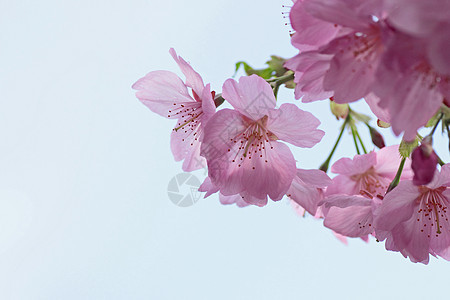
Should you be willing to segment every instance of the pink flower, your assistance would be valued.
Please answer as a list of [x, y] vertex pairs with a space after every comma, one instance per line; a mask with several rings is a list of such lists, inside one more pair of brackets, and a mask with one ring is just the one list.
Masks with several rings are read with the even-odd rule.
[[[215, 106], [213, 98], [209, 85], [205, 87], [202, 79], [198, 73], [185, 61], [177, 55], [174, 49], [170, 49], [170, 53], [179, 66], [186, 78], [185, 84], [175, 73], [167, 71], [154, 71], [149, 73], [134, 84], [132, 88], [137, 90], [136, 95], [138, 99], [152, 111], [164, 117], [172, 119], [177, 119], [177, 124], [171, 135], [171, 149], [176, 161], [184, 160], [182, 169], [187, 172], [202, 168], [206, 166], [206, 162], [204, 158], [200, 156], [200, 147], [203, 136], [204, 124], [215, 113]], [[188, 87], [192, 92], [192, 96], [189, 94]]]
[[[340, 234], [350, 237], [356, 237], [367, 238], [367, 234], [372, 234], [374, 229], [373, 224], [373, 214], [381, 202], [385, 194], [390, 183], [395, 178], [400, 161], [400, 156], [398, 152], [398, 146], [390, 146], [377, 151], [362, 155], [356, 155], [353, 159], [345, 158], [340, 159], [333, 165], [331, 171], [340, 174], [332, 179], [332, 184], [327, 187], [325, 199], [318, 204], [323, 206], [321, 207], [325, 217], [324, 226], [331, 229]], [[410, 162], [406, 161], [402, 175], [403, 178], [411, 178]]]
[[[371, 152], [367, 154], [357, 155], [352, 159], [348, 158], [342, 158], [332, 165], [331, 171], [340, 175], [332, 179], [332, 184], [328, 186], [326, 193], [327, 196], [338, 194], [370, 196], [369, 198], [375, 197], [379, 195], [383, 197], [390, 183], [394, 179], [401, 160], [398, 151], [398, 145], [382, 148], [377, 152]], [[410, 167], [410, 161], [406, 160], [402, 175], [402, 179], [408, 179], [412, 177], [412, 173]]]
[[401, 181], [397, 187], [387, 194], [378, 210], [375, 213], [375, 229], [377, 238], [381, 241], [386, 239], [386, 249], [388, 250], [401, 252], [405, 257], [409, 257], [411, 261], [427, 264], [429, 261], [429, 254], [436, 256], [440, 256], [447, 260], [450, 260], [450, 225], [448, 220], [449, 216], [448, 208], [450, 203], [450, 165], [445, 165], [441, 168], [441, 172], [437, 171], [432, 182], [424, 186], [415, 186], [411, 180]]
[[268, 196], [275, 201], [281, 199], [287, 192], [296, 174], [296, 165], [295, 160], [289, 148], [277, 140], [282, 140], [300, 147], [312, 147], [322, 139], [324, 132], [316, 128], [320, 123], [311, 113], [303, 111], [292, 104], [283, 104], [279, 109], [275, 109], [275, 99], [271, 86], [259, 76], [253, 75], [248, 77], [241, 77], [239, 83], [231, 79], [227, 80], [223, 86], [223, 96], [235, 109], [221, 109], [210, 119], [205, 129], [205, 135], [201, 150], [202, 155], [207, 159], [209, 176], [213, 184], [218, 187], [222, 194], [227, 196], [240, 194], [247, 203], [262, 206], [266, 205]]
[[[369, 2], [360, 0], [356, 1], [330, 0], [306, 0], [297, 2], [291, 11], [291, 22], [295, 29], [301, 21], [296, 19], [304, 18], [314, 20], [314, 24], [324, 32], [327, 28], [325, 38], [321, 39], [311, 37], [311, 43], [317, 47], [298, 47], [301, 53], [286, 63], [286, 67], [296, 71], [296, 98], [307, 96], [307, 100], [314, 96], [319, 97], [314, 100], [319, 100], [328, 93], [332, 95], [337, 103], [345, 103], [355, 101], [365, 96], [371, 92], [371, 88], [383, 49], [382, 32], [385, 26], [382, 20], [384, 16], [382, 1], [373, 1]], [[313, 58], [315, 53], [316, 61], [308, 63], [308, 68], [305, 68], [305, 56]], [[296, 36], [297, 32], [293, 37], [293, 46], [299, 46]], [[311, 93], [306, 87], [313, 85], [315, 93]], [[315, 75], [313, 82], [307, 74], [311, 72]], [[308, 44], [307, 41], [302, 41], [301, 45]]]

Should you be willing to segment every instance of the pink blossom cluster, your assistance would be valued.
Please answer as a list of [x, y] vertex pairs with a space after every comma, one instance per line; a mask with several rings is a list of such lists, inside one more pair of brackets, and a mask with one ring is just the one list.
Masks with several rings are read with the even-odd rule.
[[404, 139], [411, 140], [415, 138], [417, 129], [425, 125], [430, 118], [435, 114], [443, 103], [450, 100], [450, 10], [450, 2], [445, 0], [424, 1], [420, 0], [297, 0], [291, 10], [290, 18], [293, 29], [292, 44], [301, 52], [286, 63], [286, 67], [295, 71], [295, 96], [305, 102], [314, 101], [331, 97], [338, 103], [349, 103], [364, 97], [375, 115], [381, 120], [391, 124], [393, 132], [398, 135], [404, 131]]
[[[432, 147], [433, 135], [440, 121], [450, 137], [450, 111], [445, 104], [450, 98], [450, 43], [450, 1], [438, 0], [423, 1], [407, 0], [296, 0], [289, 15], [293, 27], [292, 44], [301, 52], [285, 63], [285, 70], [272, 78], [264, 78], [255, 74], [225, 81], [220, 94], [216, 93], [188, 63], [171, 48], [170, 53], [185, 76], [185, 81], [170, 71], [152, 71], [133, 84], [138, 99], [152, 111], [176, 122], [171, 134], [171, 150], [176, 161], [183, 161], [182, 169], [187, 172], [207, 168], [208, 175], [199, 189], [206, 197], [218, 193], [221, 204], [235, 204], [239, 207], [267, 205], [269, 199], [277, 201], [287, 197], [302, 214], [307, 212], [319, 219], [341, 239], [360, 238], [367, 241], [371, 235], [378, 241], [385, 241], [386, 250], [397, 251], [414, 262], [428, 263], [430, 255], [450, 260], [450, 202], [450, 166], [442, 162]], [[288, 102], [277, 107], [277, 95], [279, 86], [293, 80], [295, 84], [295, 98], [308, 102], [331, 98], [335, 117], [344, 119], [341, 132], [326, 162], [318, 169], [301, 169], [290, 147], [312, 148], [320, 142], [325, 132], [319, 129], [320, 121], [312, 114]], [[364, 99], [378, 119], [391, 125], [394, 135], [404, 133], [402, 144], [385, 147], [382, 135], [363, 117], [346, 106], [338, 105]], [[331, 167], [332, 179], [327, 175], [328, 165], [346, 127], [351, 129], [357, 153], [353, 158], [339, 158]], [[372, 142], [380, 149], [367, 152], [357, 129], [357, 120], [368, 126]], [[433, 129], [424, 139], [418, 135], [417, 130], [430, 122]], [[231, 108], [218, 108], [225, 100]], [[360, 155], [359, 144], [364, 150]]]

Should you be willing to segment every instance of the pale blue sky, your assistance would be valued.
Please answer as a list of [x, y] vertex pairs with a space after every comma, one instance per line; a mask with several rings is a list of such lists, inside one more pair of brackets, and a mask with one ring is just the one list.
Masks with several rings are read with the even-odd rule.
[[[171, 178], [181, 172], [181, 164], [173, 161], [169, 146], [169, 136], [173, 123], [152, 113], [135, 98], [130, 85], [151, 70], [164, 69], [180, 73], [167, 51], [173, 46], [219, 93], [223, 82], [233, 74], [235, 61], [244, 60], [260, 68], [271, 53], [287, 57], [296, 53], [289, 43], [288, 27], [284, 25], [281, 6], [290, 1], [212, 1], [84, 1], [0, 1], [0, 99], [2, 106], [0, 115], [0, 299], [330, 299], [415, 299], [442, 296], [447, 285], [448, 262], [432, 259], [428, 266], [410, 263], [399, 254], [385, 251], [382, 243], [353, 240], [345, 247], [320, 222], [310, 217], [300, 219], [285, 201], [273, 203], [262, 209], [255, 207], [241, 209], [219, 205], [216, 195], [187, 208], [179, 208], [170, 202], [167, 195], [167, 185]], [[327, 134], [322, 143], [313, 149], [293, 149], [300, 168], [316, 168], [325, 159], [338, 133], [338, 123], [330, 115], [326, 101], [307, 105], [296, 102], [300, 107], [316, 114]], [[336, 156], [355, 153], [350, 137], [345, 136]], [[282, 90], [279, 95], [282, 102], [294, 102], [292, 91]], [[447, 140], [436, 143], [439, 154], [447, 153]], [[355, 107], [365, 111], [365, 104], [359, 103]], [[387, 139], [392, 144], [396, 139], [390, 135]], [[203, 179], [203, 171], [195, 175]]]

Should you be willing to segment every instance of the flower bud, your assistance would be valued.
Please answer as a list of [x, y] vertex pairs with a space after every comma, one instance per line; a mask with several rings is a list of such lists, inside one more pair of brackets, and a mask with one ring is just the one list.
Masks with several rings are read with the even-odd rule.
[[330, 103], [330, 107], [332, 114], [336, 116], [337, 120], [341, 119], [340, 118], [344, 119], [348, 116], [349, 110], [349, 105], [347, 104], [338, 104], [331, 100]]
[[439, 158], [434, 151], [431, 145], [431, 137], [425, 137], [420, 146], [415, 149], [412, 153], [411, 157], [412, 161], [411, 163], [411, 167], [414, 173], [413, 181], [414, 185], [425, 185], [431, 182], [434, 176]]
[[383, 136], [375, 129], [373, 127], [369, 126], [370, 133], [372, 141], [373, 144], [377, 147], [381, 149], [385, 147], [385, 144]]
[[390, 126], [390, 124], [379, 119], [377, 121], [377, 125], [381, 128], [389, 128]]

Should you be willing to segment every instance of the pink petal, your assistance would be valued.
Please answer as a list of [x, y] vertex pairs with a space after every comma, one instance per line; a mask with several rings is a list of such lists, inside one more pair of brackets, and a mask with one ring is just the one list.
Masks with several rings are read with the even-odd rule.
[[[377, 163], [375, 167], [377, 173], [384, 177], [391, 179], [394, 179], [401, 161], [401, 157], [398, 149], [399, 145], [392, 145], [379, 150], [376, 154], [377, 158]], [[410, 159], [407, 159], [404, 166], [401, 179], [412, 179], [413, 174], [410, 166], [411, 164]]]
[[332, 181], [326, 173], [320, 170], [313, 169], [309, 170], [303, 169], [297, 169], [297, 176], [306, 184], [313, 186], [317, 188], [324, 188], [331, 184], [333, 182]]
[[267, 115], [269, 110], [275, 108], [276, 100], [271, 87], [264, 79], [256, 75], [249, 76], [245, 76], [240, 78], [238, 83], [232, 79], [227, 79], [223, 85], [222, 95], [232, 106], [242, 114], [253, 120], [258, 120]]
[[407, 180], [405, 181], [401, 181], [398, 186], [388, 193], [385, 196], [381, 206], [375, 211], [375, 226], [376, 230], [387, 231], [392, 231], [398, 224], [410, 219], [414, 211], [415, 203], [420, 194], [418, 188], [413, 185], [412, 181]]
[[349, 237], [362, 237], [372, 233], [373, 231], [373, 221], [372, 210], [370, 206], [352, 206], [344, 208], [331, 207], [326, 216], [324, 222], [324, 226], [331, 229], [336, 232]]
[[291, 9], [290, 14], [290, 19], [293, 29], [296, 31], [291, 40], [293, 45], [297, 48], [302, 51], [314, 49], [329, 42], [337, 34], [339, 27], [331, 23], [314, 18], [308, 13], [304, 9], [303, 1], [297, 1]]
[[443, 26], [428, 39], [429, 41], [428, 56], [433, 67], [437, 72], [443, 75], [450, 76], [450, 40], [449, 36], [450, 28], [450, 24], [447, 22], [447, 26]]
[[330, 196], [336, 194], [344, 194], [348, 195], [359, 194], [359, 189], [358, 191], [356, 181], [352, 180], [350, 177], [343, 175], [338, 175], [332, 179], [332, 183], [328, 186], [325, 192], [325, 196]]
[[[368, 28], [371, 20], [367, 17], [373, 14], [377, 14], [381, 9], [377, 6], [381, 6], [380, 1], [373, 1], [378, 5], [375, 5], [368, 7], [366, 1], [361, 0], [359, 1], [331, 0], [306, 0], [304, 2], [305, 10], [313, 16], [319, 19], [328, 21], [333, 24], [337, 24], [362, 31]], [[370, 8], [371, 11], [366, 11]], [[361, 15], [357, 14], [361, 12]]]
[[[219, 199], [221, 203], [221, 204], [228, 205], [235, 204], [239, 207], [243, 207], [250, 206], [248, 205], [250, 204], [243, 200], [242, 196], [240, 195], [239, 194], [230, 196], [226, 196], [220, 193], [219, 195]], [[266, 202], [267, 204], [267, 199]]]
[[[374, 92], [380, 99], [379, 106], [387, 108], [391, 116], [395, 116], [390, 123], [395, 134], [398, 135], [404, 131], [404, 139], [410, 141], [414, 139], [416, 135], [416, 131], [427, 123], [430, 118], [435, 114], [440, 107], [443, 101], [443, 95], [441, 94], [440, 85], [436, 83], [437, 75], [422, 61], [418, 60], [423, 54], [423, 50], [419, 43], [417, 46], [411, 38], [396, 35], [395, 38], [395, 43], [391, 45], [390, 50], [384, 55], [385, 59], [379, 66], [377, 73], [377, 80], [374, 84]], [[406, 50], [409, 55], [404, 55]]]
[[342, 158], [335, 162], [330, 170], [334, 173], [350, 176], [365, 173], [367, 170], [376, 165], [377, 161], [377, 157], [375, 152], [369, 152], [371, 153], [360, 155], [355, 155], [354, 159], [346, 158]]
[[337, 103], [346, 103], [355, 101], [361, 99], [371, 92], [372, 84], [375, 79], [375, 75], [383, 49], [383, 45], [380, 41], [378, 30], [372, 29], [368, 36], [357, 36], [353, 33], [334, 40], [322, 51], [322, 53], [335, 55], [331, 61], [330, 68], [324, 79], [324, 90], [334, 90], [334, 100]]
[[261, 207], [262, 207], [268, 204], [267, 196], [265, 196], [262, 198], [258, 198], [246, 192], [242, 192], [240, 195], [240, 197], [242, 201], [238, 206], [241, 205], [240, 207], [242, 207], [246, 206], [245, 203], [248, 205], [248, 204], [255, 205]]
[[333, 91], [324, 91], [323, 84], [324, 77], [330, 66], [331, 55], [320, 54], [316, 51], [310, 51], [308, 52], [303, 52], [287, 61], [284, 67], [295, 71], [295, 77], [294, 82], [296, 83], [295, 92], [295, 99], [302, 99], [302, 102], [309, 102], [331, 98], [329, 97], [333, 96]]
[[206, 192], [204, 198], [208, 197], [213, 194], [218, 192], [219, 190], [219, 188], [213, 184], [212, 183], [209, 177], [206, 177], [204, 181], [200, 186], [198, 190], [201, 192]]
[[216, 111], [216, 107], [210, 91], [210, 84], [207, 84], [203, 90], [201, 95], [200, 96], [202, 103], [203, 118], [202, 123], [206, 123], [209, 119], [215, 112]]
[[173, 48], [172, 47], [169, 51], [169, 52], [180, 68], [183, 74], [185, 75], [186, 79], [186, 85], [192, 88], [197, 94], [197, 95], [201, 95], [204, 87], [204, 84], [202, 79], [200, 75], [192, 68], [190, 64], [185, 61], [182, 57], [178, 56], [177, 55], [177, 54]]
[[310, 148], [317, 144], [321, 140], [324, 135], [324, 131], [316, 129], [320, 125], [320, 121], [315, 116], [308, 112], [302, 110], [293, 104], [283, 103], [280, 108], [270, 113], [267, 125], [268, 130], [277, 136], [277, 138], [299, 147], [305, 147]]
[[318, 206], [318, 203], [321, 199], [321, 195], [316, 187], [309, 185], [302, 181], [299, 177], [295, 177], [287, 193], [288, 197], [294, 201], [312, 215], [316, 214]]
[[370, 93], [364, 97], [364, 99], [369, 106], [370, 109], [375, 115], [378, 119], [386, 123], [390, 123], [391, 117], [387, 109], [379, 106], [380, 99], [375, 95], [372, 93]]
[[131, 88], [138, 90], [136, 93], [137, 98], [152, 111], [166, 118], [178, 118], [178, 116], [169, 112], [173, 107], [183, 103], [191, 103], [196, 101], [192, 98], [191, 98], [186, 87], [181, 79], [174, 73], [167, 71], [154, 71], [149, 73], [144, 77], [138, 80]]
[[337, 195], [333, 195], [329, 197], [326, 197], [322, 202], [324, 206], [328, 208], [331, 207], [335, 207], [344, 208], [354, 206], [371, 206], [372, 204], [372, 199], [367, 198], [359, 195], [351, 195], [339, 194]]
[[428, 184], [426, 186], [431, 189], [435, 189], [439, 188], [442, 186], [450, 187], [450, 164], [446, 164], [441, 167], [441, 168], [440, 172], [436, 170], [435, 173], [433, 180]]

